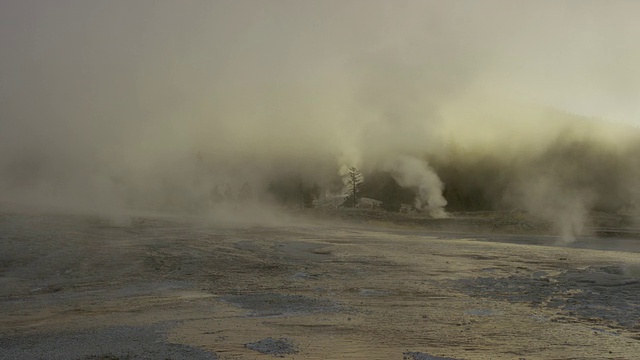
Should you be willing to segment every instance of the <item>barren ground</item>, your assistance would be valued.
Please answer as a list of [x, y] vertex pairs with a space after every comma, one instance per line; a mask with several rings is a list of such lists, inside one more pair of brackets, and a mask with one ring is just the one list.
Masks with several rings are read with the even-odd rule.
[[626, 230], [615, 226], [616, 219], [605, 218], [591, 237], [579, 238], [573, 244], [563, 244], [544, 227], [513, 214], [460, 214], [442, 222], [402, 218], [378, 219], [374, 213], [343, 213], [348, 221], [282, 226], [213, 225], [193, 220], [153, 216], [133, 218], [130, 223], [119, 224], [97, 217], [62, 215], [29, 215], [6, 213], [0, 214], [0, 359], [268, 359], [276, 356], [297, 359], [638, 359], [640, 348], [640, 242]]

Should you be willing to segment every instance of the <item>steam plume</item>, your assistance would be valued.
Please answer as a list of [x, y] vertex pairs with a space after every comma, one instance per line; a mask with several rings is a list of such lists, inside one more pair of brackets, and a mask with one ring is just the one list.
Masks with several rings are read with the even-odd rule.
[[415, 206], [441, 216], [443, 210], [492, 209], [523, 209], [556, 222], [559, 233], [583, 234], [587, 212], [594, 210], [636, 212], [640, 203], [637, 116], [640, 110], [635, 94], [640, 93], [640, 45], [632, 35], [640, 30], [635, 14], [640, 11], [640, 2], [533, 1], [486, 0], [464, 4], [447, 1], [321, 1], [140, 1], [136, 2], [13, 0], [0, 2], [0, 203], [27, 203], [37, 207], [59, 207], [111, 211], [134, 208], [197, 212], [217, 206], [211, 197], [216, 187], [238, 192], [243, 183], [250, 184], [256, 202], [269, 203], [278, 194], [287, 199], [300, 199], [295, 189], [320, 188], [319, 192], [336, 194], [342, 190], [341, 167], [358, 166], [367, 181], [378, 171], [389, 171], [397, 183], [416, 190]]
[[438, 218], [446, 217], [447, 215], [444, 209], [448, 201], [443, 197], [442, 192], [444, 185], [432, 168], [423, 160], [407, 156], [399, 156], [393, 161], [387, 164], [384, 170], [390, 172], [392, 176], [401, 187], [416, 188], [416, 197], [414, 201], [414, 205], [416, 209], [428, 212], [432, 216]]

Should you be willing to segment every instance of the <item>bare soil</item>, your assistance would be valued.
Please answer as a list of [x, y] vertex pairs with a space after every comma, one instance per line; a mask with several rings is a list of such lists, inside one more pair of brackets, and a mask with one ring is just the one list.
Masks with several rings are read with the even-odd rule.
[[276, 357], [312, 359], [636, 359], [640, 351], [640, 255], [633, 231], [621, 226], [627, 220], [610, 218], [607, 229], [622, 229], [604, 238], [597, 231], [570, 244], [561, 242], [540, 224], [519, 214], [455, 214], [454, 218], [437, 222], [409, 215], [397, 219], [359, 211], [339, 213], [346, 221], [326, 221], [336, 214], [321, 214], [325, 221], [314, 223], [296, 221], [289, 225], [214, 225], [194, 219], [154, 216], [138, 217], [125, 224], [98, 217], [63, 215], [33, 215], [4, 213], [0, 215], [0, 359], [267, 359]]

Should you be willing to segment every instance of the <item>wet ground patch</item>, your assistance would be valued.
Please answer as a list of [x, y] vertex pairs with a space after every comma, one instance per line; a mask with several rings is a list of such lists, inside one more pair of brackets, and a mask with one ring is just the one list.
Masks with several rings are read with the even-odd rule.
[[316, 262], [323, 261], [332, 254], [327, 244], [306, 242], [302, 241], [284, 241], [276, 244], [275, 246], [276, 254], [282, 257], [286, 260], [294, 262]]
[[467, 315], [478, 316], [497, 316], [502, 315], [502, 312], [498, 310], [482, 308], [473, 308], [475, 309], [470, 309], [465, 311], [466, 316]]
[[234, 295], [223, 296], [222, 300], [244, 309], [250, 310], [249, 316], [256, 317], [282, 316], [289, 315], [301, 315], [319, 313], [335, 312], [340, 310], [340, 305], [334, 301], [309, 297], [300, 295], [295, 295], [271, 293], [262, 293], [258, 294]]
[[435, 356], [420, 352], [407, 352], [403, 353], [403, 360], [457, 360], [457, 359], [446, 357]]
[[294, 354], [298, 352], [296, 347], [292, 340], [287, 338], [283, 338], [275, 339], [269, 337], [259, 341], [245, 344], [246, 348], [265, 354], [272, 355], [278, 357], [284, 357], [285, 355]]
[[191, 346], [166, 342], [164, 333], [170, 328], [172, 324], [165, 323], [146, 326], [116, 326], [72, 332], [66, 332], [32, 335], [16, 337], [7, 336], [0, 338], [0, 359], [5, 360], [13, 359], [82, 360], [94, 359], [111, 360], [138, 359], [143, 360], [167, 359], [178, 360], [217, 360], [216, 354]]
[[541, 306], [557, 309], [565, 315], [576, 316], [589, 319], [601, 319], [614, 322], [623, 327], [631, 328], [640, 326], [640, 280], [628, 274], [622, 266], [595, 266], [582, 269], [572, 269], [556, 275], [550, 275], [544, 271], [539, 271], [526, 275], [513, 275], [506, 277], [480, 277], [472, 279], [464, 279], [455, 281], [461, 290], [474, 296], [486, 297], [513, 302], [528, 303], [534, 306]]

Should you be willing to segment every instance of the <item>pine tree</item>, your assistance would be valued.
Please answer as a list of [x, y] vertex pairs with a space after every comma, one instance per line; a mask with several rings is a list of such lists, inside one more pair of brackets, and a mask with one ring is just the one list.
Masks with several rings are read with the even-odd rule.
[[363, 182], [361, 172], [354, 167], [350, 167], [348, 175], [348, 190], [347, 197], [345, 200], [345, 205], [355, 208], [361, 196], [361, 187]]
[[314, 184], [313, 186], [309, 187], [301, 187], [302, 199], [302, 203], [304, 208], [314, 208], [315, 206], [315, 201], [319, 195], [320, 193], [320, 189], [318, 185]]

